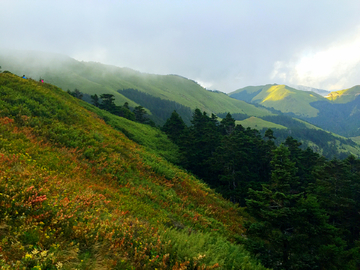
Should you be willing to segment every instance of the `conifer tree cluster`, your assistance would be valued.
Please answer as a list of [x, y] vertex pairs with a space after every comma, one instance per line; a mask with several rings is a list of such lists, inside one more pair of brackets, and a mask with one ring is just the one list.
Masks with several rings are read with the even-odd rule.
[[[96, 94], [90, 96], [91, 102], [94, 106], [107, 111], [115, 115], [134, 121], [152, 126], [155, 126], [155, 124], [152, 120], [148, 118], [146, 110], [141, 106], [134, 107], [132, 111], [129, 105], [126, 101], [123, 106], [117, 106], [115, 103], [115, 99], [114, 95], [110, 94], [102, 94], [99, 96]], [[83, 99], [84, 94], [77, 89], [73, 91], [68, 90], [67, 92], [71, 95], [79, 99]]]
[[229, 113], [219, 122], [216, 117], [196, 109], [193, 114], [192, 125], [187, 127], [175, 110], [162, 128], [171, 140], [179, 146], [182, 154], [181, 166], [198, 176], [228, 199], [245, 207], [250, 216], [246, 225], [247, 233], [246, 238], [238, 240], [267, 267], [275, 269], [360, 269], [360, 244], [359, 240], [360, 226], [360, 160], [352, 156], [342, 160], [328, 160], [308, 148], [304, 150], [300, 149], [301, 143], [289, 136], [280, 146], [275, 146], [273, 133], [269, 128], [262, 137], [257, 130], [236, 125], [233, 117]]

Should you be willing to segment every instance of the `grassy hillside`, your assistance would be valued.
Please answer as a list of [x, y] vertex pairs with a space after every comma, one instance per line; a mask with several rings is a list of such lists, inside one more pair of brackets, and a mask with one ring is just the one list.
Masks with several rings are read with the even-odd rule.
[[122, 68], [91, 62], [80, 62], [66, 56], [35, 52], [19, 52], [10, 51], [6, 52], [0, 52], [0, 62], [4, 70], [10, 70], [18, 75], [25, 75], [37, 80], [41, 77], [47, 82], [55, 85], [65, 90], [70, 89], [70, 90], [79, 89], [82, 93], [93, 94], [110, 93], [115, 96], [117, 104], [121, 105], [125, 102], [129, 102], [130, 106], [139, 105], [117, 92], [119, 90], [132, 88], [152, 95], [161, 98], [175, 101], [183, 105], [193, 109], [198, 108], [209, 113], [217, 113], [230, 111], [232, 113], [245, 113], [249, 115], [262, 116], [272, 114], [264, 108], [257, 108], [242, 101], [230, 98], [226, 94], [208, 91], [195, 82], [191, 80], [175, 75], [157, 75], [141, 73], [127, 68]]
[[[141, 137], [140, 125], [134, 125], [115, 116], [110, 117], [93, 108], [91, 112], [84, 108], [89, 105], [72, 97], [57, 87], [31, 80], [25, 80], [11, 74], [1, 73], [0, 78], [0, 230], [0, 265], [2, 269], [200, 269], [265, 269], [250, 257], [243, 247], [234, 243], [243, 233], [241, 210], [215, 193], [204, 184], [166, 161], [159, 153], [168, 158], [176, 157], [176, 149], [168, 150], [152, 145], [152, 139], [162, 134], [150, 129], [146, 135]], [[135, 143], [127, 137], [137, 140], [145, 146]], [[163, 143], [171, 144], [162, 136]], [[125, 130], [126, 136], [118, 130]]]
[[360, 145], [360, 136], [356, 137], [353, 137], [351, 138], [352, 140]]
[[266, 121], [262, 119], [255, 117], [253, 117], [253, 116], [241, 121], [236, 121], [236, 124], [240, 124], [244, 127], [248, 127], [259, 130], [264, 128], [269, 129], [267, 128], [274, 129], [287, 129], [286, 127], [272, 122]]
[[318, 110], [316, 108], [312, 107], [310, 103], [321, 100], [327, 100], [320, 95], [313, 92], [307, 91], [301, 91], [290, 87], [285, 85], [265, 85], [263, 86], [251, 86], [239, 89], [229, 94], [231, 97], [249, 102], [256, 103], [263, 105], [263, 106], [271, 108], [271, 107], [284, 113], [294, 113], [295, 115], [309, 117], [314, 117], [318, 114]]
[[338, 91], [334, 91], [327, 95], [326, 98], [334, 103], [347, 103], [351, 101], [355, 100], [356, 97], [360, 95], [360, 87], [359, 85], [351, 88]]

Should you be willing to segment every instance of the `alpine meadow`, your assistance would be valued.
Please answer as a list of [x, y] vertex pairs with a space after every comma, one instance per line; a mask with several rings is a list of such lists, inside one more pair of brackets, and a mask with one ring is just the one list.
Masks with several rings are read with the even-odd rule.
[[178, 75], [158, 75], [92, 62], [81, 62], [66, 56], [48, 53], [7, 51], [0, 54], [0, 260], [0, 269], [179, 269], [254, 269], [305, 270], [316, 269], [360, 269], [360, 171], [359, 86], [323, 95], [288, 86], [273, 84], [241, 88], [229, 94], [208, 90], [195, 81]]

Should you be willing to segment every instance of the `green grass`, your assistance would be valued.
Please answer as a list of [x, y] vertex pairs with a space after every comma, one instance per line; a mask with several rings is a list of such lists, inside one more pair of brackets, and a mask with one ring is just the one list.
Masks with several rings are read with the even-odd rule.
[[360, 136], [356, 136], [358, 137], [351, 137], [351, 139], [355, 142], [360, 145]]
[[241, 121], [236, 121], [236, 124], [240, 124], [244, 127], [251, 127], [249, 128], [260, 130], [264, 128], [272, 128], [283, 129], [287, 129], [286, 127], [281, 125], [277, 124], [255, 117], [250, 117], [246, 119]]

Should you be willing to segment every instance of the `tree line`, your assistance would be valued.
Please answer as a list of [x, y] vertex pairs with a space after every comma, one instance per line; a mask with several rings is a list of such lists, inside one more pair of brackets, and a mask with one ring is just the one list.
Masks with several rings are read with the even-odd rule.
[[[119, 106], [115, 104], [115, 99], [114, 95], [110, 94], [102, 94], [99, 96], [96, 94], [90, 96], [90, 103], [99, 108], [107, 111], [115, 115], [134, 121], [152, 126], [155, 126], [155, 124], [148, 116], [147, 112], [143, 106], [137, 106], [133, 108], [130, 108], [128, 102], [125, 102], [123, 106]], [[71, 95], [79, 99], [83, 99], [84, 94], [77, 89], [73, 91], [68, 90], [67, 92]]]
[[188, 128], [175, 110], [162, 128], [171, 140], [179, 146], [182, 155], [180, 165], [202, 179], [228, 199], [245, 207], [249, 216], [246, 226], [246, 238], [237, 239], [266, 266], [275, 269], [360, 269], [359, 243], [360, 169], [360, 160], [351, 155], [343, 160], [335, 159], [329, 160], [309, 149], [300, 149], [301, 143], [291, 137], [286, 138], [285, 142], [276, 147], [274, 133], [269, 128], [262, 136], [258, 130], [235, 125], [235, 120], [229, 113], [219, 122], [214, 114], [210, 115], [197, 109], [193, 113], [191, 124]]

